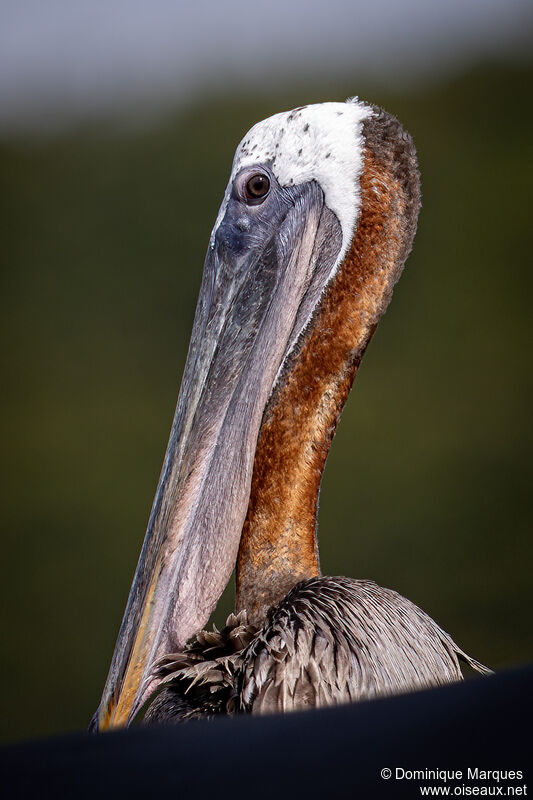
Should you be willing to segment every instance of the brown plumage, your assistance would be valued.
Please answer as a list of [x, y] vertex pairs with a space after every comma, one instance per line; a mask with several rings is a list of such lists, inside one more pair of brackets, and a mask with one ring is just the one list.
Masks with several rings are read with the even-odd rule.
[[[481, 673], [489, 670], [463, 652], [443, 629], [409, 600], [370, 581], [338, 577], [321, 577], [318, 557], [317, 518], [320, 481], [334, 433], [363, 354], [388, 303], [412, 245], [420, 203], [419, 176], [414, 143], [395, 118], [374, 107], [361, 126], [363, 165], [357, 179], [361, 202], [353, 238], [336, 273], [324, 285], [305, 328], [286, 357], [265, 408], [257, 439], [248, 506], [237, 558], [236, 615], [231, 615], [223, 631], [201, 632], [184, 649], [160, 659], [151, 678], [159, 688], [148, 706], [145, 721], [181, 720], [224, 713], [268, 713], [350, 702], [461, 680], [460, 659]], [[314, 230], [314, 248], [310, 264], [331, 263], [331, 250], [339, 251], [340, 229], [337, 218], [324, 203]]]
[[247, 624], [246, 612], [230, 616], [223, 631], [201, 632], [183, 652], [169, 656], [158, 666], [163, 688], [148, 708], [146, 722], [175, 721], [243, 712], [259, 713], [280, 712], [346, 703], [454, 682], [462, 679], [460, 660], [482, 674], [490, 671], [459, 648], [450, 636], [417, 606], [397, 593], [369, 581], [338, 577], [320, 577], [304, 581], [293, 588], [279, 605], [269, 611], [265, 623], [258, 629]]
[[277, 387], [264, 415], [256, 451], [248, 512], [241, 539], [237, 564], [237, 609], [246, 609], [251, 621], [260, 620], [268, 607], [282, 598], [296, 582], [319, 574], [318, 545], [316, 538], [318, 501], [321, 477], [335, 430], [364, 352], [380, 318], [386, 309], [412, 244], [420, 202], [419, 176], [413, 142], [393, 117], [381, 111], [363, 124], [365, 147], [363, 172], [360, 178], [361, 214], [351, 246], [340, 268], [327, 289], [309, 327], [286, 365], [283, 379]]

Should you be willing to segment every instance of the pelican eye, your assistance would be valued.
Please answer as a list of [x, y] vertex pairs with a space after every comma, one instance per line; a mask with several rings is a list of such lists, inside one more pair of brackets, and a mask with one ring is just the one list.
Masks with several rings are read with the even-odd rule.
[[270, 187], [270, 181], [267, 175], [263, 173], [258, 173], [251, 176], [246, 183], [245, 190], [246, 199], [252, 202], [256, 202], [265, 198], [269, 191]]

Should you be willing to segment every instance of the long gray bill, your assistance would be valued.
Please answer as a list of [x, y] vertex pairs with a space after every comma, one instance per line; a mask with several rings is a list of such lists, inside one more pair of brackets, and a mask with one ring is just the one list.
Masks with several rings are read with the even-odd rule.
[[242, 224], [242, 203], [232, 197], [206, 258], [190, 346], [170, 438], [146, 534], [103, 695], [92, 727], [100, 730], [128, 725], [158, 683], [152, 674], [154, 663], [162, 656], [183, 646], [207, 621], [234, 568], [241, 532], [247, 510], [255, 450], [263, 413], [286, 354], [292, 348], [317, 303], [340, 249], [341, 235], [336, 217], [324, 205], [323, 193], [315, 182], [288, 189], [273, 187], [277, 193], [257, 215], [251, 230]]

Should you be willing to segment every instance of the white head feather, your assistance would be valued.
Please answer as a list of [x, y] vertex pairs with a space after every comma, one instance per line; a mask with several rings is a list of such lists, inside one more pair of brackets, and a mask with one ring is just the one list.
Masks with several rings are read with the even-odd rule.
[[363, 121], [373, 114], [372, 108], [355, 99], [345, 103], [331, 102], [306, 106], [291, 111], [281, 112], [254, 125], [245, 136], [237, 148], [230, 178], [211, 238], [212, 247], [217, 229], [224, 216], [235, 176], [243, 168], [268, 162], [280, 185], [286, 187], [314, 180], [320, 185], [324, 193], [326, 206], [338, 217], [342, 233], [342, 245], [333, 270], [337, 268], [352, 240], [360, 205], [359, 179], [363, 165], [363, 139], [361, 131]]

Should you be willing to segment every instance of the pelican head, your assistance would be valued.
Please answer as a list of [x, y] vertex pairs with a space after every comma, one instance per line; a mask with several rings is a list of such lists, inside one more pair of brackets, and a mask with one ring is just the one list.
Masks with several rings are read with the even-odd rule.
[[[153, 667], [164, 654], [177, 650], [206, 623], [232, 573], [248, 508], [257, 442], [265, 412], [287, 374], [306, 330], [312, 325], [324, 295], [352, 248], [362, 205], [361, 179], [371, 130], [365, 127], [382, 111], [356, 100], [307, 106], [276, 115], [255, 125], [238, 145], [224, 198], [210, 239], [186, 364], [165, 458], [145, 538], [95, 725], [99, 729], [128, 725], [157, 685]], [[367, 303], [363, 311], [368, 338], [389, 297], [387, 289], [373, 310]], [[380, 193], [379, 174], [373, 190]]]

